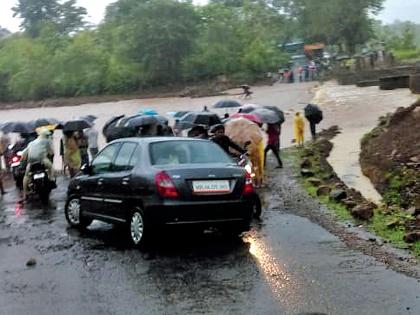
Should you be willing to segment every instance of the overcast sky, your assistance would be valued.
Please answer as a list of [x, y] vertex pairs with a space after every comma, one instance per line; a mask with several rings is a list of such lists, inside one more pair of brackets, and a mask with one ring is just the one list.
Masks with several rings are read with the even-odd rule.
[[[384, 23], [391, 23], [398, 19], [402, 21], [409, 20], [420, 24], [420, 0], [385, 0], [385, 8], [381, 13], [379, 17]], [[13, 18], [13, 13], [11, 9], [18, 0], [0, 0], [0, 26], [8, 29], [11, 31], [18, 31], [20, 22], [18, 18]], [[77, 0], [78, 4], [86, 8], [88, 12], [89, 17], [88, 19], [91, 23], [96, 24], [100, 22], [103, 16], [105, 8], [109, 3], [115, 2], [115, 0]], [[194, 0], [194, 3], [199, 4], [207, 3], [207, 0]]]

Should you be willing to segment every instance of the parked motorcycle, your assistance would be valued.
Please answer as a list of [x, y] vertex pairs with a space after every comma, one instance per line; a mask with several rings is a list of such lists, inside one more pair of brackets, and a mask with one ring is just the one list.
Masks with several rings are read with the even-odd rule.
[[47, 204], [49, 200], [50, 192], [51, 194], [52, 189], [56, 188], [56, 184], [49, 179], [48, 173], [45, 167], [42, 163], [35, 163], [31, 164], [29, 173], [28, 196], [38, 196], [43, 204]]
[[26, 167], [27, 166], [23, 165], [22, 158], [23, 151], [17, 151], [19, 152], [14, 152], [11, 156], [10, 163], [10, 167], [13, 177], [15, 181], [15, 184], [18, 189], [23, 189], [23, 179], [25, 172]]

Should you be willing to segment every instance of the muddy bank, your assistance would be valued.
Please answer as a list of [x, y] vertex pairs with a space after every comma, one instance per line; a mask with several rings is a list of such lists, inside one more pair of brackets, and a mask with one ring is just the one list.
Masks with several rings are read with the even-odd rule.
[[395, 113], [381, 118], [379, 125], [362, 139], [362, 151], [360, 157], [360, 161], [364, 174], [369, 177], [375, 186], [381, 193], [386, 207], [402, 217], [396, 220], [393, 225], [403, 227], [406, 231], [405, 240], [412, 242], [420, 240], [420, 129], [420, 100], [406, 108], [399, 108]]
[[401, 106], [407, 106], [413, 103], [417, 98], [407, 89], [401, 89], [390, 91], [382, 91], [375, 87], [360, 88], [353, 86], [341, 86], [334, 82], [327, 82], [318, 89], [312, 102], [319, 105], [324, 112], [324, 120], [320, 128], [327, 128], [333, 125], [337, 125], [341, 128], [341, 133], [331, 140], [334, 146], [328, 160], [334, 170], [347, 186], [354, 188], [360, 191], [364, 197], [378, 203], [382, 200], [380, 195], [367, 177], [362, 172], [359, 161], [360, 147], [360, 141], [366, 133], [370, 132], [377, 124], [378, 118], [385, 115]]

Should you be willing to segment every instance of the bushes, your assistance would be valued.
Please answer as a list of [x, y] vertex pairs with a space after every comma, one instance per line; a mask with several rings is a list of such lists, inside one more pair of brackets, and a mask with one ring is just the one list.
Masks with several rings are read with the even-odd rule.
[[194, 7], [191, 3], [168, 0], [145, 1], [129, 0], [119, 0], [108, 8], [105, 20], [96, 30], [85, 30], [65, 35], [54, 25], [45, 22], [35, 38], [24, 34], [16, 34], [0, 41], [0, 101], [9, 101], [110, 93], [130, 93], [142, 88], [167, 84], [184, 80], [189, 82], [214, 78], [222, 74], [243, 82], [252, 80], [274, 70], [288, 58], [280, 52], [277, 46], [280, 40], [282, 24], [282, 15], [263, 2], [249, 3], [245, 6], [237, 7], [211, 3], [202, 7]]
[[418, 49], [403, 49], [393, 50], [394, 55], [398, 60], [403, 61], [419, 59], [420, 57], [420, 48]]

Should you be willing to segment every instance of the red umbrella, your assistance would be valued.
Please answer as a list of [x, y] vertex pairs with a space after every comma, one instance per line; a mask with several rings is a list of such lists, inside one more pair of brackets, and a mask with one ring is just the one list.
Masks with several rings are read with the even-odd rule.
[[241, 117], [251, 121], [257, 124], [262, 124], [262, 122], [259, 116], [253, 114], [241, 113], [236, 113], [232, 115], [228, 118], [239, 118]]

